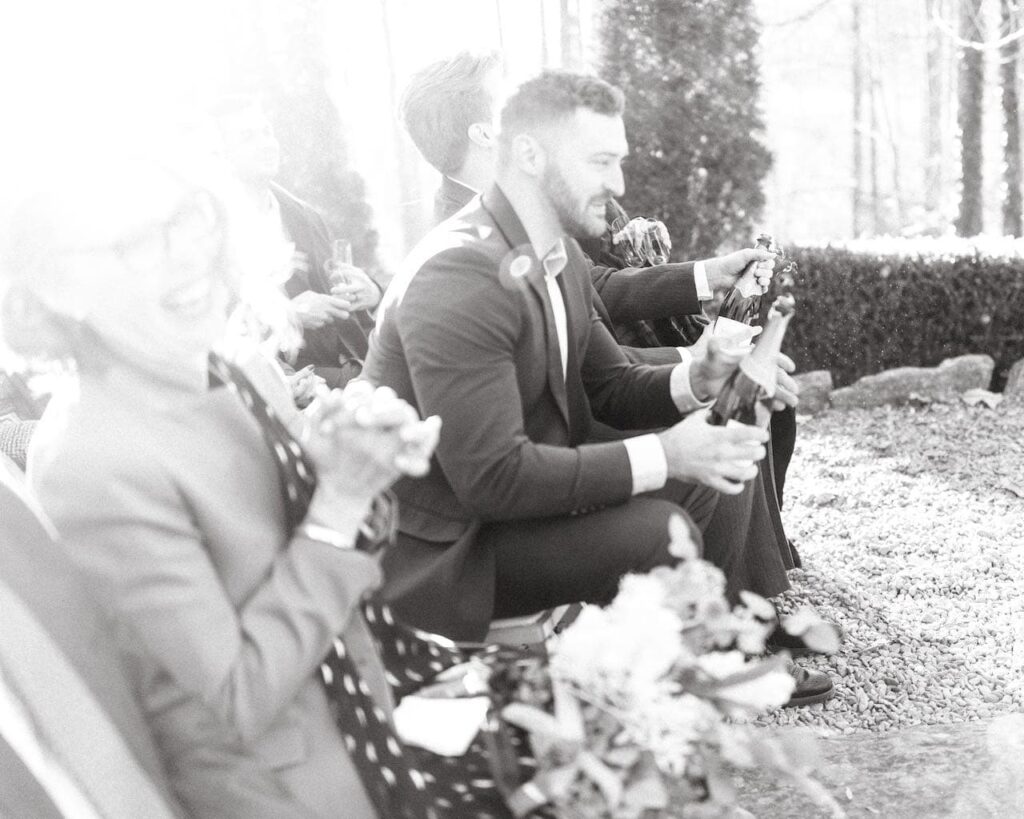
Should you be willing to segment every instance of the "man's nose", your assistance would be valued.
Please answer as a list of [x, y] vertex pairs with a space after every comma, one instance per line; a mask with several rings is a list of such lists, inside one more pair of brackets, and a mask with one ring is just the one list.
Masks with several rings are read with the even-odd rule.
[[606, 184], [609, 193], [616, 198], [621, 198], [624, 193], [624, 177], [622, 169], [620, 165], [616, 164], [609, 174]]

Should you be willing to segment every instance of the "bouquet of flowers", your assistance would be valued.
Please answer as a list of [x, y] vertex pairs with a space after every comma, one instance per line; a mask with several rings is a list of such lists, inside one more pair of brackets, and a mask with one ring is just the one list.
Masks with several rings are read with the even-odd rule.
[[[785, 655], [760, 658], [776, 615], [772, 604], [757, 595], [744, 593], [743, 604], [731, 610], [724, 596], [725, 578], [719, 569], [700, 559], [686, 524], [678, 517], [671, 524], [672, 551], [682, 563], [623, 579], [617, 598], [606, 608], [586, 606], [577, 620], [555, 640], [547, 668], [536, 664], [516, 675], [497, 675], [509, 703], [500, 710], [504, 721], [527, 732], [537, 766], [535, 776], [512, 794], [509, 805], [518, 817], [540, 808], [561, 819], [639, 819], [643, 817], [723, 815], [736, 801], [727, 765], [771, 768], [840, 816], [839, 804], [808, 774], [815, 757], [813, 739], [805, 736], [774, 737], [730, 718], [746, 718], [786, 703], [794, 686]], [[839, 643], [833, 628], [805, 610], [787, 627], [818, 648], [835, 650]], [[683, 811], [669, 814], [669, 804]]]

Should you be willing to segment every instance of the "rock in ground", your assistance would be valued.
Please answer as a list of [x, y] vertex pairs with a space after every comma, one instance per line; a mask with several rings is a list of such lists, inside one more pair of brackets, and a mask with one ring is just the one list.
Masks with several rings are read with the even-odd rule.
[[971, 389], [984, 389], [988, 387], [994, 368], [994, 361], [989, 355], [965, 355], [943, 361], [938, 367], [902, 367], [863, 377], [852, 385], [831, 392], [831, 404], [836, 409], [868, 408], [890, 404], [904, 404], [915, 398], [931, 401], [947, 401]]
[[833, 389], [833, 380], [829, 370], [816, 370], [795, 375], [794, 377], [800, 389], [800, 401], [798, 411], [802, 413], [815, 414], [828, 408], [830, 401], [830, 395]]

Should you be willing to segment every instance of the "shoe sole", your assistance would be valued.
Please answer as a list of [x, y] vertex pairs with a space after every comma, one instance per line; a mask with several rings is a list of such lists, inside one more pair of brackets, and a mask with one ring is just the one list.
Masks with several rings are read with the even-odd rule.
[[793, 707], [802, 707], [825, 702], [833, 697], [835, 693], [835, 686], [833, 685], [824, 691], [818, 693], [805, 695], [804, 696], [792, 698], [783, 705], [784, 708]]

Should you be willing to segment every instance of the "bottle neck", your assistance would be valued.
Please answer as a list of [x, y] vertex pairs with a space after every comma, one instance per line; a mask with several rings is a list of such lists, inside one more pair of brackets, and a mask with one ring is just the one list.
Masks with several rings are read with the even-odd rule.
[[739, 365], [742, 372], [761, 386], [769, 397], [774, 396], [777, 382], [777, 362], [785, 332], [792, 315], [791, 310], [784, 313], [773, 308], [763, 331], [758, 339], [753, 351]]

